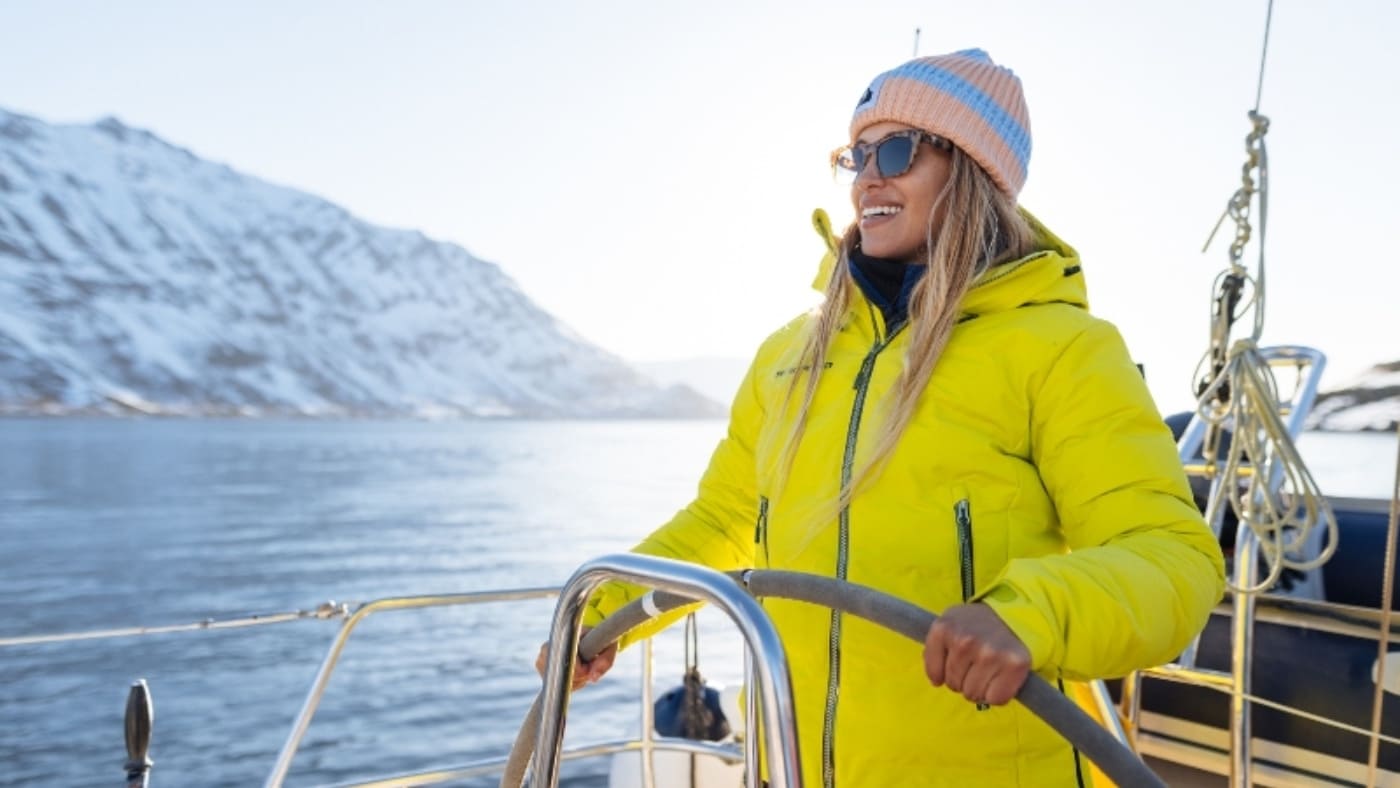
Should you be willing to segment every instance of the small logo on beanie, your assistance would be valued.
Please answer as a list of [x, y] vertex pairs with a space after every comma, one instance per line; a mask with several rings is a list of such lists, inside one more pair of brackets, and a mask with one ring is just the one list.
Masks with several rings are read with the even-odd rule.
[[856, 106], [855, 112], [858, 113], [869, 104], [873, 104], [878, 98], [881, 87], [887, 74], [881, 74], [876, 78], [862, 95]]

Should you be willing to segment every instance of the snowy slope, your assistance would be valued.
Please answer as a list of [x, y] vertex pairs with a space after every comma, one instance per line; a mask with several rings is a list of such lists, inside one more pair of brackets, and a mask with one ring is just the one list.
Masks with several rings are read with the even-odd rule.
[[1394, 431], [1400, 423], [1400, 361], [1377, 365], [1341, 389], [1324, 393], [1319, 396], [1310, 418], [1312, 428], [1341, 431]]
[[634, 362], [635, 367], [663, 385], [683, 384], [699, 392], [710, 399], [722, 403], [731, 403], [748, 369], [749, 361], [741, 358], [719, 357], [697, 357], [685, 359]]
[[431, 240], [417, 232], [371, 226], [319, 197], [253, 179], [109, 118], [91, 126], [59, 126], [0, 110], [0, 413], [140, 412], [255, 415], [572, 416], [686, 416], [723, 414], [720, 406], [684, 387], [662, 388], [606, 352], [586, 342], [532, 303], [500, 269], [455, 245]]

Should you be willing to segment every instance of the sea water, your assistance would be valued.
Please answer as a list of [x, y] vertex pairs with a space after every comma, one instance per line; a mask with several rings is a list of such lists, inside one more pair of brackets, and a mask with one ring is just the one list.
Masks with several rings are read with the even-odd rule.
[[[397, 596], [561, 585], [578, 563], [627, 548], [689, 501], [724, 422], [488, 422], [83, 420], [0, 420], [0, 637], [216, 620]], [[274, 763], [339, 623], [311, 620], [262, 627], [0, 648], [0, 785], [111, 786], [123, 778], [122, 714], [129, 683], [144, 677], [154, 695], [153, 786], [241, 786], [261, 784]], [[288, 785], [317, 785], [443, 767], [504, 755], [539, 684], [531, 663], [548, 630], [552, 600], [385, 613], [365, 620], [352, 638], [292, 768]], [[1394, 436], [1309, 434], [1301, 446], [1325, 492], [1337, 495], [1389, 497], [1395, 462]], [[624, 653], [610, 678], [576, 695], [565, 741], [575, 745], [635, 733], [640, 662]], [[702, 614], [700, 668], [714, 684], [737, 684], [739, 638], [715, 610]], [[657, 681], [675, 683], [683, 668], [683, 644], [675, 627], [657, 642]], [[605, 784], [606, 762], [570, 764], [565, 782], [576, 787]]]

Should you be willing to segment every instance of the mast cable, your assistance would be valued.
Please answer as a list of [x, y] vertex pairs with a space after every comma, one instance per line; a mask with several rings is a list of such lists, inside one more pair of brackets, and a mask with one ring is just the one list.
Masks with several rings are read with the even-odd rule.
[[1256, 94], [1256, 99], [1254, 110], [1257, 114], [1261, 105], [1262, 93], [1265, 71], [1265, 66], [1271, 23], [1273, 0], [1269, 0], [1266, 15], [1266, 20], [1263, 43], [1261, 51], [1260, 68]]
[[[1197, 413], [1207, 426], [1202, 455], [1209, 473], [1221, 475], [1207, 508], [1206, 519], [1214, 525], [1225, 502], [1258, 537], [1260, 552], [1268, 566], [1267, 577], [1244, 588], [1231, 582], [1232, 591], [1249, 594], [1273, 589], [1287, 569], [1302, 573], [1322, 566], [1337, 549], [1337, 520], [1297, 450], [1280, 413], [1277, 380], [1259, 349], [1265, 312], [1265, 246], [1268, 198], [1268, 159], [1264, 139], [1270, 123], [1260, 110], [1273, 2], [1269, 2], [1254, 109], [1247, 112], [1252, 127], [1245, 139], [1246, 160], [1242, 168], [1240, 188], [1232, 195], [1205, 244], [1207, 249], [1227, 216], [1234, 222], [1236, 233], [1228, 249], [1229, 267], [1216, 278], [1209, 348], [1197, 369]], [[1258, 196], [1258, 274], [1252, 277], [1242, 260], [1252, 236], [1251, 209]], [[1253, 310], [1250, 334], [1231, 343], [1230, 334], [1236, 320]], [[1318, 525], [1326, 527], [1325, 546], [1310, 558], [1303, 552]], [[1222, 446], [1226, 429], [1233, 429], [1228, 449]], [[1241, 472], [1250, 465], [1254, 473]], [[1217, 460], [1224, 451], [1223, 466]]]

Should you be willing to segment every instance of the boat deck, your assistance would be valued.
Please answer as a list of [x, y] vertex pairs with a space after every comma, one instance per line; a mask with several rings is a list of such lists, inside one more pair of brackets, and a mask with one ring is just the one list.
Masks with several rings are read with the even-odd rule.
[[1226, 777], [1148, 756], [1143, 759], [1148, 766], [1172, 788], [1226, 788], [1228, 781]]

